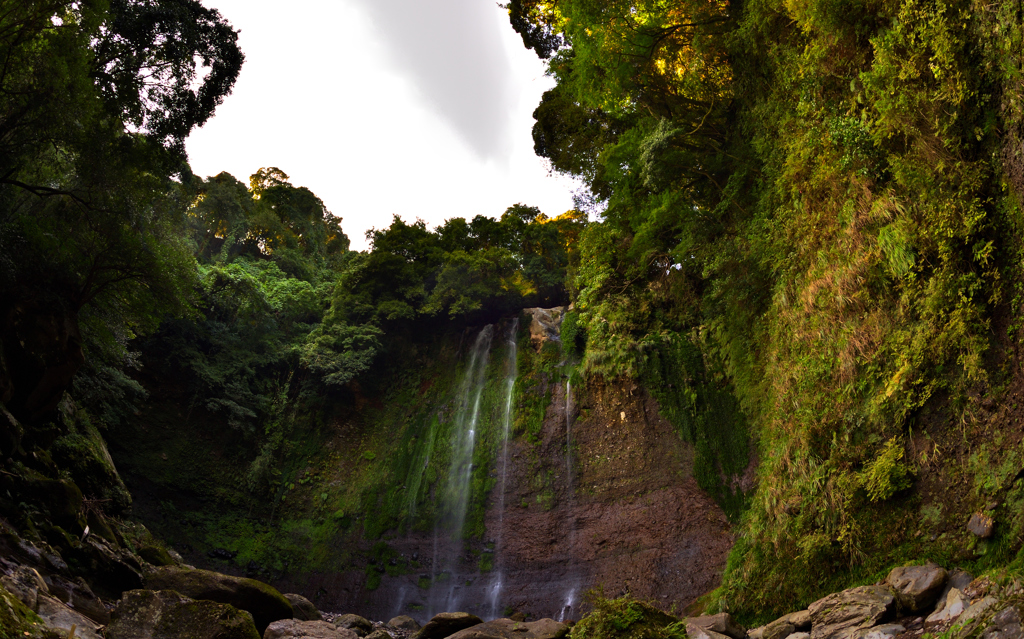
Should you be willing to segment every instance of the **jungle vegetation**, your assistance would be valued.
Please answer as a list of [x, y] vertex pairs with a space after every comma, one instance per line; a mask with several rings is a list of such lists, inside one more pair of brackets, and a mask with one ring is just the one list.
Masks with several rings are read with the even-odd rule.
[[[577, 210], [551, 217], [526, 204], [511, 205], [501, 218], [452, 219], [435, 229], [399, 218], [369, 233], [370, 251], [352, 252], [339, 218], [279, 168], [264, 167], [245, 183], [226, 173], [202, 179], [190, 171], [182, 142], [229, 95], [244, 58], [231, 25], [195, 0], [1, 0], [0, 15], [0, 281], [3, 312], [30, 298], [65, 309], [79, 324], [86, 363], [75, 378], [75, 397], [103, 424], [127, 421], [145, 392], [137, 379], [142, 365], [183, 374], [194, 403], [221, 417], [254, 452], [248, 480], [256, 487], [276, 481], [267, 464], [282, 443], [273, 426], [283, 401], [325, 402], [373, 380], [418, 337], [437, 327], [486, 323], [528, 306], [575, 305], [565, 324], [583, 375], [641, 379], [704, 462], [697, 475], [737, 519], [740, 532], [718, 600], [737, 610], [768, 611], [811, 598], [837, 580], [869, 579], [881, 567], [877, 555], [892, 544], [878, 523], [918, 507], [904, 498], [916, 465], [928, 463], [908, 442], [929, 423], [975, 425], [980, 398], [1001, 396], [1012, 383], [1020, 334], [1024, 169], [1024, 9], [1019, 2], [969, 0], [513, 0], [507, 5], [512, 25], [557, 81], [534, 113], [534, 146], [554, 171], [583, 180]], [[987, 554], [992, 562], [1016, 560], [1024, 527], [1018, 515]], [[1011, 505], [1024, 499], [1011, 474], [972, 487], [980, 500], [997, 493]], [[724, 489], [720, 478], [741, 472], [752, 452], [760, 461], [756, 490]]]

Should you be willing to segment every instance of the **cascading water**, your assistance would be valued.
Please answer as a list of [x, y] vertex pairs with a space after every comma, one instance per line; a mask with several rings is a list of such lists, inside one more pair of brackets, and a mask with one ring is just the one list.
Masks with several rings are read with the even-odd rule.
[[507, 341], [508, 352], [506, 365], [505, 404], [502, 421], [502, 447], [500, 491], [498, 497], [498, 522], [495, 537], [495, 548], [494, 577], [488, 593], [491, 619], [497, 617], [504, 577], [501, 552], [503, 537], [503, 523], [505, 508], [505, 498], [509, 459], [508, 446], [512, 420], [512, 403], [513, 391], [518, 370], [516, 337], [518, 332], [519, 321], [517, 317], [510, 326]]
[[[574, 491], [573, 447], [572, 430], [574, 409], [571, 380], [567, 380], [565, 395], [566, 443], [566, 468], [567, 478], [566, 483], [568, 527], [569, 531], [569, 547], [571, 550], [575, 540], [575, 519], [573, 513]], [[572, 579], [568, 587], [559, 616], [559, 621], [564, 621], [570, 617], [576, 605], [577, 592], [579, 588], [578, 580]], [[566, 571], [567, 575], [572, 573], [571, 559]]]
[[486, 381], [486, 372], [494, 330], [493, 325], [489, 325], [480, 331], [474, 343], [460, 389], [459, 400], [452, 436], [452, 458], [445, 492], [441, 501], [441, 515], [437, 520], [434, 536], [434, 558], [432, 564], [432, 582], [440, 586], [432, 588], [428, 608], [430, 617], [436, 612], [458, 610], [461, 586], [457, 570], [459, 561], [463, 553], [464, 528], [470, 493], [476, 436], [482, 395]]

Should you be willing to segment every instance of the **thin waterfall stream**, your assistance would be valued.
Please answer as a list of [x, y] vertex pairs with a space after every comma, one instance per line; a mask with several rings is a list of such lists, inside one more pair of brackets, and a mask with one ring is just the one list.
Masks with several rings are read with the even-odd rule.
[[[574, 489], [573, 444], [572, 431], [574, 410], [571, 380], [567, 380], [565, 395], [565, 416], [566, 426], [565, 437], [566, 453], [565, 457], [566, 477], [566, 508], [569, 534], [567, 545], [571, 552], [575, 541], [576, 529], [575, 517], [573, 513], [574, 500]], [[559, 622], [568, 619], [576, 608], [579, 586], [578, 578], [571, 577], [559, 616]], [[574, 566], [571, 557], [567, 560], [566, 573], [572, 575]]]
[[494, 331], [494, 325], [489, 325], [480, 331], [473, 345], [460, 390], [452, 438], [452, 459], [444, 495], [440, 501], [441, 513], [434, 531], [434, 558], [432, 564], [432, 587], [428, 607], [430, 617], [437, 612], [458, 610], [462, 586], [457, 568], [464, 552], [464, 530], [472, 478], [473, 460], [482, 394], [486, 383], [486, 373]]
[[513, 391], [518, 371], [517, 348], [516, 340], [520, 321], [517, 316], [510, 325], [507, 341], [506, 379], [505, 404], [502, 421], [501, 478], [498, 499], [498, 521], [494, 547], [494, 575], [489, 592], [490, 618], [497, 617], [504, 580], [502, 557], [505, 499], [509, 459], [508, 445], [513, 417], [512, 407]]

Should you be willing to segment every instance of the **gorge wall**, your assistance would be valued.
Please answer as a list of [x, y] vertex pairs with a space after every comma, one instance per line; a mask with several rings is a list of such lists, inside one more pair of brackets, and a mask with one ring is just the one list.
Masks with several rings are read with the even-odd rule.
[[422, 620], [442, 610], [465, 610], [486, 618], [521, 612], [533, 617], [579, 618], [586, 590], [600, 586], [608, 596], [630, 593], [679, 611], [718, 585], [733, 538], [726, 515], [694, 479], [694, 449], [660, 413], [657, 402], [635, 381], [581, 380], [557, 339], [562, 308], [528, 314], [444, 338], [380, 398], [356, 393], [323, 418], [296, 418], [289, 457], [279, 460], [278, 488], [261, 497], [244, 484], [252, 463], [236, 446], [235, 436], [217, 425], [170, 380], [148, 379], [152, 394], [137, 425], [115, 441], [114, 454], [136, 499], [135, 512], [193, 564], [265, 579], [283, 591], [307, 595], [321, 608], [383, 619], [405, 613]]

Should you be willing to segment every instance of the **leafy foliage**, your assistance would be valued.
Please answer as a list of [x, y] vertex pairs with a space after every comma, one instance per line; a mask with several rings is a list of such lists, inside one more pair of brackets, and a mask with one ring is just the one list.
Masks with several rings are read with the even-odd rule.
[[650, 603], [635, 599], [628, 595], [615, 599], [604, 598], [602, 590], [588, 592], [585, 597], [594, 609], [573, 626], [570, 635], [573, 639], [591, 638], [598, 639], [684, 639], [686, 633], [682, 623], [673, 617], [659, 610]]

